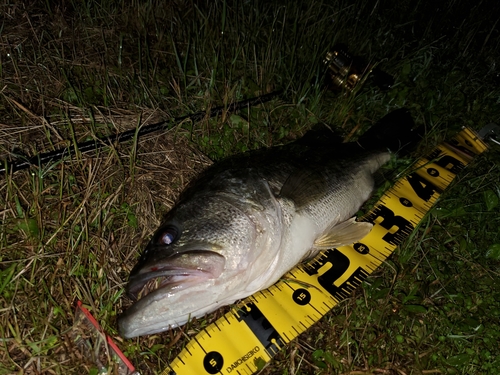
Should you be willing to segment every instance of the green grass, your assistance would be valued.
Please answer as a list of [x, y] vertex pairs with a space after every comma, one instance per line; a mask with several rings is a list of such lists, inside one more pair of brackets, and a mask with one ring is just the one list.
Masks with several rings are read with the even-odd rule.
[[[193, 334], [226, 311], [219, 311], [190, 325], [185, 329], [133, 340], [121, 340], [116, 333], [116, 317], [129, 302], [123, 298], [123, 286], [138, 255], [186, 183], [213, 160], [247, 150], [291, 142], [318, 122], [330, 125], [344, 135], [360, 133], [392, 109], [408, 106], [418, 124], [425, 126], [426, 135], [414, 159], [465, 125], [477, 130], [500, 116], [500, 54], [496, 3], [484, 0], [474, 5], [462, 0], [437, 9], [431, 1], [340, 1], [332, 3], [314, 0], [307, 2], [111, 2], [2, 2], [0, 30], [0, 157], [11, 158], [48, 151], [67, 145], [67, 140], [83, 141], [248, 98], [283, 88], [282, 98], [258, 107], [194, 123], [187, 121], [169, 131], [76, 157], [0, 178], [0, 374], [74, 374], [92, 369], [76, 352], [68, 336], [73, 322], [73, 302], [80, 298], [144, 374], [156, 373], [172, 360]], [[500, 160], [497, 146], [466, 168], [407, 242], [348, 299], [278, 354], [262, 374], [500, 374], [499, 202], [500, 192]], [[348, 44], [350, 51], [397, 77], [395, 86], [383, 92], [368, 81], [353, 95], [336, 94], [326, 89], [323, 58], [337, 42]]]

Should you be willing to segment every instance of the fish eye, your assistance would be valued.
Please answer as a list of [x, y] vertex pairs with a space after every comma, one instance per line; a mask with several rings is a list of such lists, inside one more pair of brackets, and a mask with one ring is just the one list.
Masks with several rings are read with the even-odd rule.
[[180, 234], [178, 228], [172, 225], [167, 225], [161, 232], [160, 237], [159, 235], [158, 240], [161, 244], [168, 245], [169, 245], [173, 243], [178, 239]]

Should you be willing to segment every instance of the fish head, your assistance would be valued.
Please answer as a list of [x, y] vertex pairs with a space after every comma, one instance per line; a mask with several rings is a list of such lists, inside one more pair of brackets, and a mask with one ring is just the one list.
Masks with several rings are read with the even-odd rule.
[[127, 338], [164, 331], [186, 323], [190, 318], [203, 316], [219, 307], [243, 297], [240, 294], [256, 275], [251, 271], [256, 259], [264, 250], [260, 239], [265, 223], [258, 219], [260, 213], [248, 214], [232, 200], [220, 195], [199, 197], [180, 205], [170, 212], [165, 222], [155, 233], [131, 273], [127, 287], [127, 293], [136, 302], [120, 316], [118, 322], [120, 334]]
[[186, 282], [216, 278], [223, 272], [225, 264], [225, 257], [220, 253], [222, 246], [194, 238], [186, 233], [182, 237], [183, 227], [178, 221], [171, 220], [167, 222], [158, 229], [143, 252], [140, 259], [131, 272], [126, 290], [131, 300], [139, 300], [155, 290], [168, 285], [172, 288]]

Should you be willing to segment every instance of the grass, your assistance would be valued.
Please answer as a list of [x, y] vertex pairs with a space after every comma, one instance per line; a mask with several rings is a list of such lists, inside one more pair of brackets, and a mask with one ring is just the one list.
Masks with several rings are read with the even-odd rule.
[[[69, 374], [93, 370], [77, 353], [68, 337], [73, 321], [73, 302], [80, 298], [144, 374], [157, 373], [171, 360], [196, 331], [222, 314], [221, 310], [183, 329], [133, 340], [121, 340], [116, 334], [116, 317], [129, 302], [123, 296], [124, 284], [137, 256], [186, 183], [213, 160], [246, 150], [290, 142], [318, 122], [329, 124], [343, 134], [358, 134], [390, 110], [404, 106], [410, 108], [417, 123], [425, 126], [426, 136], [415, 158], [465, 125], [477, 129], [500, 117], [500, 57], [496, 2], [483, 0], [474, 5], [460, 0], [438, 8], [430, 1], [339, 1], [332, 4], [315, 0], [300, 3], [270, 2], [76, 2], [1, 2], [4, 16], [0, 28], [0, 152], [2, 159], [31, 155], [104, 135], [218, 106], [284, 88], [282, 99], [235, 114], [226, 113], [214, 119], [176, 124], [170, 131], [86, 154], [75, 153], [75, 158], [25, 170], [0, 179], [0, 374]], [[500, 178], [498, 146], [493, 148], [464, 171], [408, 241], [347, 300], [281, 352], [262, 374], [499, 374], [500, 366], [499, 214]], [[326, 89], [322, 59], [337, 42], [346, 43], [351, 51], [396, 76], [396, 85], [386, 92], [368, 82], [353, 95], [336, 94]]]

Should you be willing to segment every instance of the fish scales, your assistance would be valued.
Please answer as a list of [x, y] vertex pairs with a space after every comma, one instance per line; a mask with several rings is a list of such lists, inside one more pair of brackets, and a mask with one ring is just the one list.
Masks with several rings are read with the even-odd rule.
[[[334, 136], [326, 130], [308, 133], [305, 137], [291, 144], [236, 156], [216, 164], [206, 170], [186, 189], [173, 209], [167, 214], [163, 224], [155, 233], [130, 275], [127, 291], [133, 297], [139, 295], [144, 286], [151, 287], [149, 280], [161, 278], [160, 287], [143, 296], [119, 317], [119, 331], [123, 337], [132, 337], [164, 331], [183, 324], [193, 317], [199, 317], [270, 286], [298, 263], [324, 249], [352, 243], [361, 239], [371, 230], [372, 224], [356, 222], [353, 217], [372, 192], [374, 184], [373, 175], [390, 157], [389, 151], [376, 137], [378, 129], [386, 130], [384, 134], [394, 134], [401, 139], [390, 139], [392, 145], [400, 145], [407, 141], [413, 122], [407, 111], [401, 110], [398, 115], [384, 119], [357, 142], [342, 144], [334, 141]], [[397, 132], [387, 131], [387, 127], [398, 127], [400, 122], [403, 129]]]

